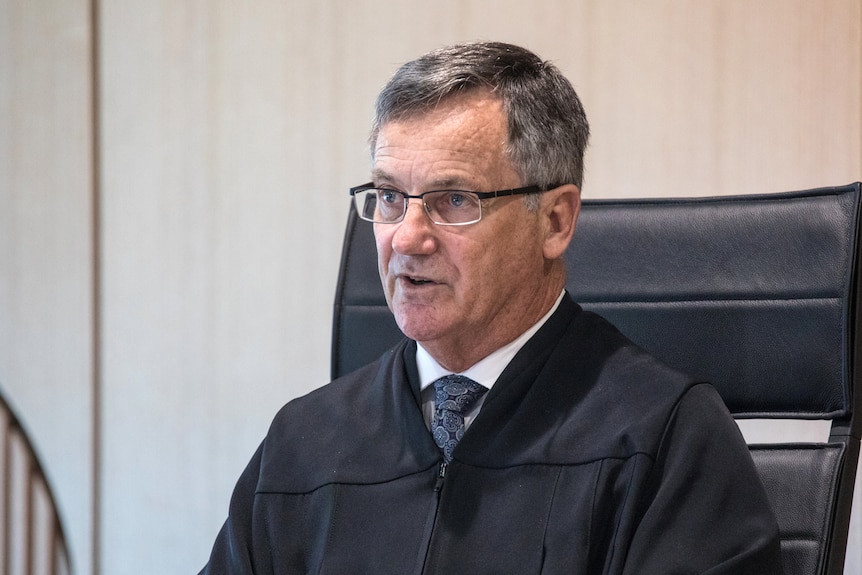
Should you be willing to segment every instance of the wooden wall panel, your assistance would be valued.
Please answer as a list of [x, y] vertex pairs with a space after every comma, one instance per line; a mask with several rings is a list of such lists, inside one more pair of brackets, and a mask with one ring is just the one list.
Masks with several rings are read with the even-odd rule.
[[860, 3], [856, 0], [743, 2], [679, 2], [669, 0], [645, 2], [595, 2], [589, 19], [581, 19], [579, 30], [591, 40], [571, 53], [564, 62], [583, 86], [585, 104], [593, 120], [595, 137], [589, 164], [588, 194], [596, 196], [706, 195], [776, 191], [849, 183], [859, 179], [862, 154], [860, 90]]
[[333, 116], [334, 75], [327, 61], [326, 42], [300, 30], [299, 23], [326, 16], [314, 3], [275, 2], [239, 8], [236, 3], [113, 2], [103, 4], [104, 99], [104, 422], [103, 571], [110, 574], [192, 572], [201, 566], [224, 515], [231, 486], [265, 432], [274, 410], [286, 399], [326, 382], [331, 305], [341, 233], [331, 223], [343, 220], [348, 200], [329, 203], [340, 168], [331, 150], [343, 137]]
[[92, 356], [92, 191], [90, 59], [89, 11], [87, 2], [76, 0], [7, 0], [0, 2], [0, 388], [27, 428], [57, 497], [77, 573], [85, 574], [91, 571], [93, 453]]
[[327, 381], [330, 311], [349, 186], [367, 177], [365, 138], [374, 94], [399, 63], [437, 45], [466, 39], [495, 38], [523, 43], [558, 63], [578, 87], [594, 126], [586, 192], [590, 196], [695, 195], [773, 191], [852, 181], [860, 175], [860, 8], [858, 2], [646, 2], [617, 1], [461, 2], [265, 2], [246, 7], [230, 1], [171, 3], [164, 1], [102, 3], [105, 249], [103, 570], [108, 573], [193, 571], [202, 564], [226, 511], [230, 489], [280, 403]]
[[[330, 312], [347, 201], [346, 188], [367, 179], [366, 134], [374, 95], [398, 64], [436, 46], [466, 39], [489, 38], [519, 42], [556, 62], [577, 86], [594, 127], [584, 194], [590, 197], [750, 193], [846, 183], [862, 174], [862, 7], [858, 0], [577, 1], [449, 0], [438, 2], [271, 0], [245, 5], [228, 0], [176, 2], [101, 0], [100, 7], [102, 221], [92, 222], [91, 133], [88, 5], [83, 2], [0, 0], [0, 384], [35, 435], [73, 535], [72, 550], [79, 573], [91, 573], [92, 418], [101, 418], [104, 461], [99, 522], [101, 573], [193, 572], [202, 564], [226, 511], [229, 491], [279, 404], [327, 381]], [[102, 411], [92, 413], [92, 235], [96, 231], [103, 245]], [[862, 570], [862, 537], [856, 516], [847, 573]], [[779, 438], [786, 430], [776, 423], [757, 432]]]

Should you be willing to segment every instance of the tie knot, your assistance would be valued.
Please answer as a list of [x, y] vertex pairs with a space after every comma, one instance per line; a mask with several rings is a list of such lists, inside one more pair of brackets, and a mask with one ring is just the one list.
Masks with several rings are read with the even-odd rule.
[[464, 376], [454, 374], [445, 376], [433, 382], [435, 389], [435, 406], [437, 410], [445, 410], [460, 414], [466, 413], [487, 390], [484, 386]]
[[441, 449], [444, 460], [447, 464], [452, 460], [453, 451], [465, 433], [465, 420], [464, 415], [488, 389], [467, 377], [456, 375], [448, 375], [434, 381], [435, 393], [435, 414], [432, 424], [432, 434], [436, 443]]

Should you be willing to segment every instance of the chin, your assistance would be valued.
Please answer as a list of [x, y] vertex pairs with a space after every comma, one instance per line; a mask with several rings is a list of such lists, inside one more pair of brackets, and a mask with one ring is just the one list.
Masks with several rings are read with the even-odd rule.
[[439, 337], [441, 330], [438, 322], [435, 318], [418, 314], [396, 314], [396, 322], [400, 330], [409, 338], [420, 342], [433, 340]]

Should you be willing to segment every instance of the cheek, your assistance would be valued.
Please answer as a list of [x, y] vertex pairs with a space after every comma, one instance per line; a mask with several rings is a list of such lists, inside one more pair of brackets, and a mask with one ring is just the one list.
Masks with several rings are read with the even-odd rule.
[[391, 252], [391, 232], [385, 228], [379, 227], [375, 224], [374, 231], [375, 244], [378, 257], [378, 262], [380, 262], [385, 258], [387, 261]]
[[386, 294], [387, 298], [389, 297], [386, 278], [388, 277], [388, 263], [391, 257], [391, 238], [384, 233], [378, 234], [375, 230], [375, 241], [377, 257], [378, 272]]
[[481, 306], [485, 302], [494, 299], [494, 295], [511, 282], [510, 278], [512, 263], [504, 251], [492, 244], [475, 244], [460, 254], [462, 256], [452, 259], [457, 275], [457, 284], [460, 288], [460, 296], [463, 300], [475, 302], [471, 305]]
[[[470, 271], [474, 272], [471, 279], [476, 284], [473, 288], [484, 292], [489, 290], [503, 298], [511, 297], [511, 292], [520, 290], [523, 286], [541, 276], [543, 259], [540, 249], [535, 240], [536, 235], [517, 233], [498, 237], [506, 237], [505, 241], [498, 239], [489, 243], [480, 251], [481, 257], [473, 263]], [[487, 298], [498, 299], [486, 293]]]

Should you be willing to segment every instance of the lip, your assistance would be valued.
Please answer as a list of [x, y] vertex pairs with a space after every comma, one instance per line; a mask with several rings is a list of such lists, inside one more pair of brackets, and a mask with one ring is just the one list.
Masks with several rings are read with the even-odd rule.
[[407, 286], [419, 288], [429, 286], [439, 285], [439, 282], [429, 278], [420, 275], [400, 274], [396, 276], [396, 277], [399, 282]]

